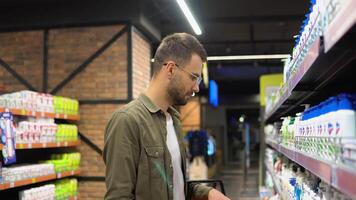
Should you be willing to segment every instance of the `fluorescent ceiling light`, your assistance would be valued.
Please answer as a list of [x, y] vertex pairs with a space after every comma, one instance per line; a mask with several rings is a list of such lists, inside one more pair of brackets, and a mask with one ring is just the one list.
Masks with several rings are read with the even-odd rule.
[[282, 59], [289, 58], [290, 56], [290, 54], [273, 54], [269, 55], [243, 55], [225, 56], [210, 56], [206, 59], [209, 61], [215, 61], [232, 60], [251, 60], [268, 59]]
[[177, 0], [177, 2], [184, 14], [194, 31], [196, 33], [194, 34], [201, 35], [202, 33], [202, 32], [197, 22], [191, 12], [189, 8], [184, 0]]

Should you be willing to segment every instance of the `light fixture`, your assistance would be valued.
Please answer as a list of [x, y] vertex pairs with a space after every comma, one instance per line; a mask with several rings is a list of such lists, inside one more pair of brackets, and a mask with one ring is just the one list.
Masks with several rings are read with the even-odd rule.
[[177, 2], [184, 14], [194, 31], [196, 35], [201, 35], [202, 33], [202, 32], [197, 22], [191, 12], [189, 8], [184, 0], [177, 0]]
[[251, 60], [268, 59], [285, 59], [290, 57], [290, 54], [270, 54], [268, 55], [243, 55], [225, 56], [210, 56], [206, 59], [209, 61], [215, 61], [232, 60]]
[[239, 118], [239, 122], [242, 123], [244, 123], [245, 119], [245, 115], [241, 115]]

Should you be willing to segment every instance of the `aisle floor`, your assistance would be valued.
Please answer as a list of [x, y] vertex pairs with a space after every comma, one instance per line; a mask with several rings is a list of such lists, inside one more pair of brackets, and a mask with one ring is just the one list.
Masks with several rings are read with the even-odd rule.
[[243, 170], [236, 166], [227, 166], [221, 171], [219, 176], [216, 178], [222, 180], [224, 184], [225, 190], [228, 197], [232, 200], [259, 200], [258, 181], [258, 167], [257, 169], [253, 168], [248, 170], [247, 176], [244, 176]]

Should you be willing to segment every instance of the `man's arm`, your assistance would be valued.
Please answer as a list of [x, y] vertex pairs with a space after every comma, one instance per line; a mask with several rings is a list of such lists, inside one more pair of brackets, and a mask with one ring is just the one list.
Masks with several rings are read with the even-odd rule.
[[199, 184], [197, 184], [193, 186], [193, 196], [196, 198], [208, 198], [208, 200], [230, 200], [229, 198], [224, 195], [219, 191], [215, 189], [214, 188]]
[[104, 161], [106, 165], [106, 183], [107, 191], [105, 196], [105, 200], [126, 200], [135, 198], [135, 191], [138, 162], [140, 154], [140, 150], [138, 134], [139, 129], [138, 129], [137, 125], [129, 115], [123, 112], [118, 112], [113, 115], [106, 128], [105, 135], [105, 143], [103, 155]]

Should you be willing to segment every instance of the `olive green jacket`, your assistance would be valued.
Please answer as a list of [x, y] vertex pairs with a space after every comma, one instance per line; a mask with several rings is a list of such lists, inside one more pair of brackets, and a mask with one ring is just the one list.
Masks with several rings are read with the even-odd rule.
[[[115, 112], [107, 125], [105, 133], [105, 145], [103, 155], [104, 161], [106, 165], [106, 181], [107, 191], [105, 197], [106, 200], [122, 200], [126, 199], [145, 200], [173, 200], [173, 171], [171, 157], [166, 144], [167, 131], [166, 130], [166, 120], [164, 112], [157, 106], [146, 96], [142, 94], [138, 99], [134, 100], [121, 109]], [[176, 132], [182, 158], [182, 166], [184, 178], [186, 181], [186, 155], [181, 132], [181, 124], [179, 114], [174, 108], [170, 107], [168, 111], [172, 117], [174, 126]], [[206, 197], [211, 188], [201, 185], [193, 185], [193, 196], [198, 197]], [[185, 184], [185, 191], [187, 189]]]

